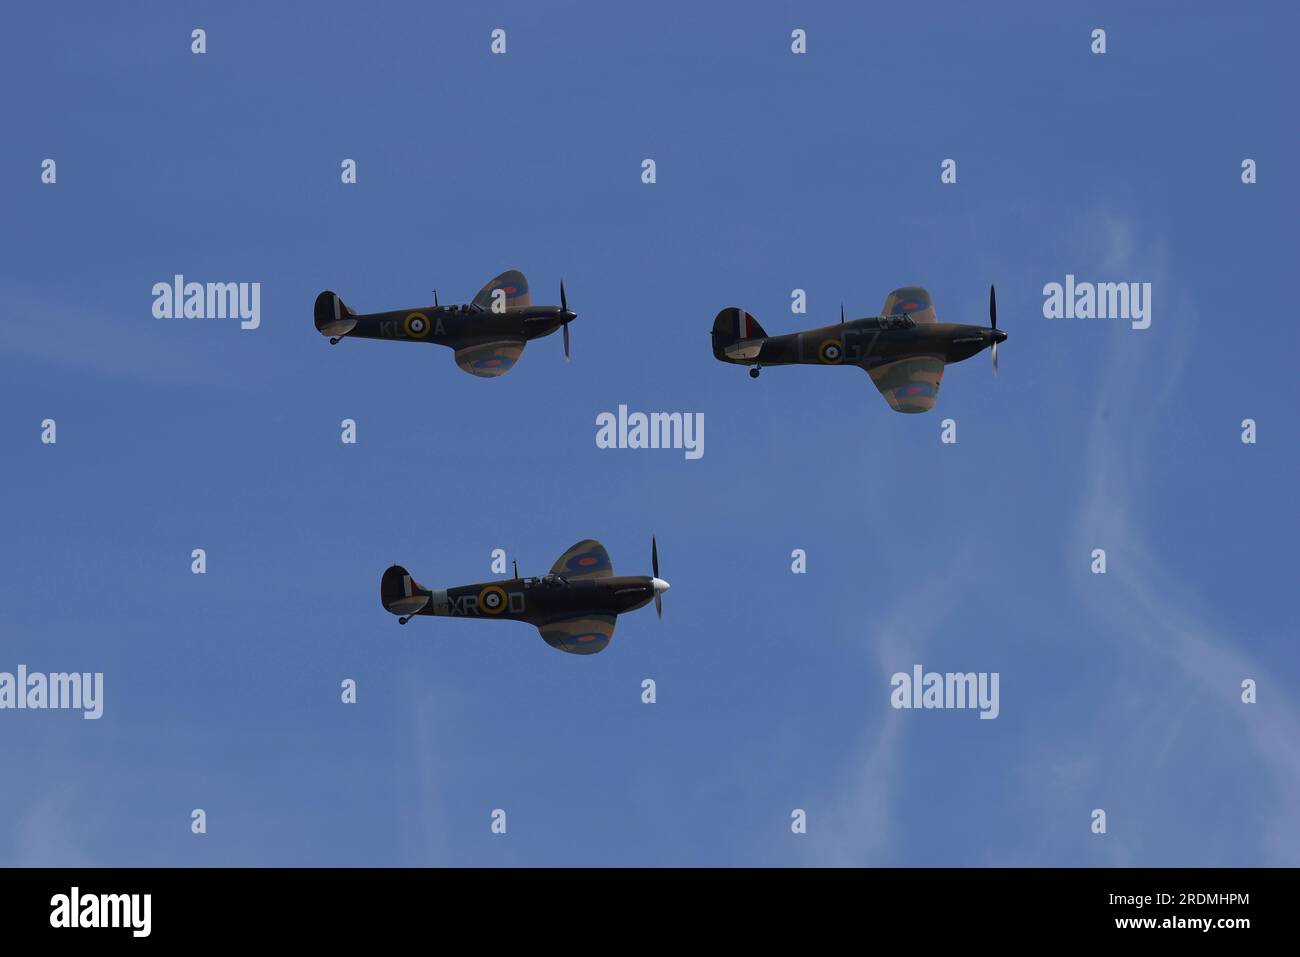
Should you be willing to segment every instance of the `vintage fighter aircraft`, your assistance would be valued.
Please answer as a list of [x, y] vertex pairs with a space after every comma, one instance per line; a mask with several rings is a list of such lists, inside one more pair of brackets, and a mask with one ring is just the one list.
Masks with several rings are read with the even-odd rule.
[[609, 645], [617, 615], [643, 607], [653, 599], [662, 618], [662, 595], [671, 586], [659, 577], [657, 544], [652, 537], [652, 576], [615, 576], [608, 553], [600, 542], [588, 539], [576, 543], [555, 562], [548, 576], [519, 579], [517, 565], [512, 579], [440, 589], [428, 589], [416, 582], [405, 568], [395, 564], [386, 570], [381, 581], [381, 603], [403, 624], [418, 615], [525, 621], [536, 626], [547, 644], [564, 652], [583, 655], [596, 654]]
[[761, 366], [797, 364], [849, 365], [864, 368], [894, 411], [916, 413], [930, 410], [936, 402], [945, 364], [959, 362], [991, 346], [994, 374], [997, 370], [997, 345], [1008, 337], [996, 327], [995, 291], [990, 287], [990, 327], [938, 322], [929, 293], [922, 287], [903, 287], [888, 294], [881, 316], [845, 321], [842, 308], [840, 324], [770, 338], [749, 313], [734, 307], [722, 310], [715, 318], [712, 333], [714, 357], [725, 362], [751, 365], [750, 376], [757, 378]]
[[440, 306], [435, 289], [433, 306], [371, 314], [358, 315], [330, 290], [319, 294], [314, 307], [315, 326], [322, 335], [329, 337], [332, 345], [347, 337], [435, 343], [455, 349], [455, 360], [462, 370], [481, 377], [498, 377], [513, 368], [528, 341], [546, 336], [562, 328], [565, 360], [570, 360], [569, 324], [577, 315], [568, 309], [563, 281], [560, 283], [560, 306], [532, 306], [527, 280], [521, 272], [511, 269], [490, 280], [468, 304]]

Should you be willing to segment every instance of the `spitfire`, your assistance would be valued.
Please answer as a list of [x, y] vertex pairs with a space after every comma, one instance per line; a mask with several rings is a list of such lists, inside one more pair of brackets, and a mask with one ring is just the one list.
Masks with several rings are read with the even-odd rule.
[[994, 374], [997, 370], [997, 345], [1008, 337], [997, 328], [995, 293], [990, 287], [990, 327], [939, 322], [928, 291], [920, 287], [904, 287], [889, 293], [880, 316], [845, 321], [842, 308], [840, 324], [779, 336], [770, 337], [750, 314], [734, 306], [720, 311], [715, 319], [712, 332], [713, 353], [722, 362], [751, 365], [750, 375], [756, 379], [762, 366], [799, 364], [856, 366], [866, 371], [891, 407], [897, 412], [916, 413], [931, 410], [937, 400], [945, 365], [959, 362], [991, 346]]
[[560, 282], [560, 305], [532, 306], [527, 279], [520, 271], [509, 270], [489, 281], [468, 304], [440, 306], [435, 289], [433, 306], [371, 314], [356, 314], [333, 291], [322, 292], [316, 299], [314, 311], [315, 327], [335, 345], [344, 338], [363, 338], [435, 343], [453, 348], [458, 367], [477, 377], [500, 377], [515, 366], [527, 342], [563, 330], [563, 349], [566, 361], [570, 359], [569, 324], [577, 315], [568, 309], [564, 283]]
[[652, 576], [615, 576], [608, 553], [600, 542], [589, 539], [576, 543], [557, 559], [547, 576], [527, 578], [516, 578], [440, 589], [428, 589], [416, 582], [407, 570], [396, 564], [387, 569], [381, 579], [381, 603], [404, 624], [416, 615], [524, 621], [537, 627], [544, 640], [552, 647], [571, 654], [588, 655], [602, 651], [610, 642], [618, 615], [643, 607], [653, 600], [662, 618], [662, 596], [671, 586], [659, 577], [657, 544], [652, 537]]

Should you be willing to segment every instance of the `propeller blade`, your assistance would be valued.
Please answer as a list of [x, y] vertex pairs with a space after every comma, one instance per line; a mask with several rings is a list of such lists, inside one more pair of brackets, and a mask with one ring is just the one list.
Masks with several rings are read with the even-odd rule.
[[563, 335], [563, 343], [564, 355], [566, 362], [571, 362], [570, 347], [569, 324], [564, 322], [562, 329]]
[[654, 592], [654, 600], [658, 617], [662, 620], [662, 591], [667, 590], [668, 584], [659, 580], [659, 566], [656, 537], [652, 536], [652, 570], [653, 576], [652, 585]]
[[998, 346], [997, 342], [994, 342], [991, 350], [993, 371], [996, 377], [998, 373]]
[[996, 330], [996, 308], [995, 289], [992, 284], [990, 287], [990, 318], [992, 328]]
[[840, 323], [844, 325], [845, 319], [845, 310], [844, 305], [845, 304], [841, 303], [840, 312]]
[[563, 280], [561, 278], [560, 287], [561, 309], [567, 311], [567, 299]]

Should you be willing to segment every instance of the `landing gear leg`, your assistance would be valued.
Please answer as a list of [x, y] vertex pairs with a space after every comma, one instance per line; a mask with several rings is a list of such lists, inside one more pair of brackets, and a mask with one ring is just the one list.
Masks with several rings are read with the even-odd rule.
[[749, 370], [749, 374], [751, 378], [757, 379], [759, 376], [761, 367], [755, 366]]

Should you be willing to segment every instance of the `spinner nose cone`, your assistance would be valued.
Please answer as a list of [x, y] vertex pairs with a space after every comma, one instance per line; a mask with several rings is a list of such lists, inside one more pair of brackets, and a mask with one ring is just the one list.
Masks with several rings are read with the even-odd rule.
[[1005, 341], [1007, 338], [1007, 333], [1001, 330], [992, 330], [992, 340], [999, 343]]
[[576, 319], [577, 315], [575, 312], [567, 309], [562, 309], [559, 313], [559, 319], [562, 323], [566, 323]]
[[652, 579], [652, 585], [653, 589], [656, 594], [662, 594], [666, 592], [671, 588], [670, 584], [666, 581], [657, 577]]

